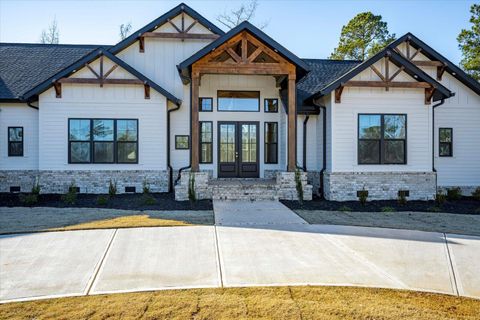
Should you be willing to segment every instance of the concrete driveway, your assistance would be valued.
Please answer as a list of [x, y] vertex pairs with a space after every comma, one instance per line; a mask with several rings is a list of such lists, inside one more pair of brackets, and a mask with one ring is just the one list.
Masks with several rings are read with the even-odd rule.
[[0, 236], [0, 302], [37, 299], [51, 297], [178, 288], [287, 285], [349, 285], [409, 289], [436, 292], [480, 298], [480, 237], [391, 229], [322, 225], [310, 225], [279, 203], [215, 203], [217, 226], [170, 227], [58, 232]]

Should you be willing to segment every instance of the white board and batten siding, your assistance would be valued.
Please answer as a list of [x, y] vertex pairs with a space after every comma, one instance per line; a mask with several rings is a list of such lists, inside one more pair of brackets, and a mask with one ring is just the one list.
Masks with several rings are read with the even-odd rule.
[[[331, 94], [331, 108], [328, 108], [328, 135], [330, 140], [327, 145], [327, 149], [332, 151], [331, 156], [327, 157], [329, 171], [334, 172], [432, 172], [431, 149], [431, 130], [432, 120], [431, 105], [424, 105], [424, 89], [410, 89], [390, 88], [388, 92], [383, 88], [360, 88], [346, 87], [341, 97], [341, 103], [335, 103], [333, 94]], [[407, 163], [403, 165], [358, 165], [358, 114], [407, 114]], [[380, 80], [372, 70], [368, 69], [356, 76], [352, 80]], [[396, 77], [396, 81], [416, 81], [406, 74], [402, 73]], [[384, 70], [384, 61], [381, 60], [374, 65], [380, 70]], [[392, 74], [397, 68], [394, 64], [389, 65]]]
[[[38, 111], [30, 107], [23, 103], [0, 103], [0, 170], [38, 170], [38, 144], [39, 140], [38, 129]], [[8, 127], [23, 127], [23, 157], [8, 157]]]
[[[53, 87], [39, 96], [40, 107], [39, 118], [40, 149], [39, 166], [40, 170], [166, 170], [166, 98], [151, 88], [150, 99], [144, 99], [144, 87], [140, 85], [106, 85], [102, 86], [91, 84], [62, 84], [62, 98], [56, 98]], [[138, 164], [68, 164], [68, 118], [126, 119], [138, 119]], [[119, 79], [132, 78], [134, 77], [119, 67], [108, 77]], [[84, 78], [93, 76], [88, 69], [84, 68], [75, 73], [72, 77]], [[108, 70], [113, 63], [105, 58], [104, 70]], [[90, 65], [98, 72], [99, 64], [98, 59]]]

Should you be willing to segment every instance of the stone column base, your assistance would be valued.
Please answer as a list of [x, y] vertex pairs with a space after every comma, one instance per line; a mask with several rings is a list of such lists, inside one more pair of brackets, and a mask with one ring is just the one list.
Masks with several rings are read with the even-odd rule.
[[179, 181], [175, 187], [175, 201], [185, 201], [190, 200], [193, 194], [196, 200], [212, 199], [211, 189], [208, 184], [210, 177], [210, 173], [205, 171], [199, 172], [185, 172], [185, 171], [181, 173], [181, 177]]
[[368, 191], [368, 200], [391, 200], [398, 199], [398, 191], [409, 191], [408, 200], [434, 200], [436, 192], [436, 172], [336, 172], [330, 173], [324, 172], [324, 195], [327, 200], [338, 201], [345, 201], [358, 200], [357, 191], [365, 190]]
[[312, 200], [312, 186], [308, 184], [307, 179], [307, 172], [277, 172], [276, 178], [276, 182], [278, 187], [278, 196], [280, 200], [299, 200], [300, 192], [297, 188], [297, 180], [299, 180], [301, 187], [301, 192], [303, 192], [303, 200], [308, 201]]

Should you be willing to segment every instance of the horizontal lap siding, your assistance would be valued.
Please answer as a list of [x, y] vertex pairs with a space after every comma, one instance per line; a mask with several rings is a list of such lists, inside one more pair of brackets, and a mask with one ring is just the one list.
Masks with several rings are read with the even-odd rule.
[[[0, 170], [33, 170], [38, 169], [38, 111], [29, 107], [25, 104], [0, 104]], [[23, 157], [8, 157], [8, 127], [24, 127], [24, 153]]]

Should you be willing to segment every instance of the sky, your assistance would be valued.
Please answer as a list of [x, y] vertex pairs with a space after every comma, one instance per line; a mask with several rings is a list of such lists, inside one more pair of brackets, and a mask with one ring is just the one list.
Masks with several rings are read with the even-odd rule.
[[[454, 0], [446, 1], [410, 0], [394, 1], [386, 0], [369, 1], [351, 0], [347, 1], [301, 0], [259, 0], [259, 5], [253, 22], [259, 23], [268, 22], [265, 32], [277, 41], [301, 58], [327, 58], [337, 45], [342, 26], [357, 14], [366, 11], [381, 15], [388, 24], [389, 31], [399, 36], [411, 32], [456, 64], [461, 60], [461, 53], [456, 39], [461, 29], [470, 27], [470, 7], [475, 1]], [[180, 1], [160, 0], [99, 0], [95, 1], [61, 0], [48, 1], [36, 0], [0, 0], [0, 42], [39, 42], [41, 32], [56, 18], [60, 32], [60, 43], [77, 44], [114, 44], [119, 41], [119, 24], [130, 22], [133, 30], [137, 30], [180, 3]], [[215, 19], [218, 15], [240, 6], [242, 2], [233, 0], [219, 1], [184, 0], [185, 3], [215, 24], [225, 30]]]

